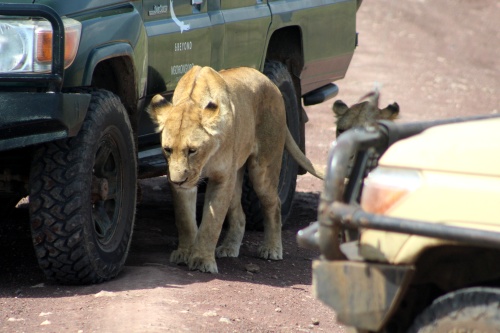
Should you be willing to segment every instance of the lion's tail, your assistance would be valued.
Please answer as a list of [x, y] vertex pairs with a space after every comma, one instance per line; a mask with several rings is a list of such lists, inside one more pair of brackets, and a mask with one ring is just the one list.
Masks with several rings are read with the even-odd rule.
[[319, 167], [316, 166], [305, 156], [296, 143], [290, 132], [287, 127], [287, 133], [286, 138], [285, 147], [290, 154], [299, 165], [311, 174], [322, 180], [324, 179], [324, 172], [320, 171]]

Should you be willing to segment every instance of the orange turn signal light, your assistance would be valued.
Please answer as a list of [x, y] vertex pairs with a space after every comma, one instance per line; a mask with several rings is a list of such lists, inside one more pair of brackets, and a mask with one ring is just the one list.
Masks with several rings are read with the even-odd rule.
[[[53, 35], [52, 31], [39, 31], [37, 35], [36, 60], [41, 63], [52, 62], [52, 45]], [[65, 33], [65, 40], [64, 55], [65, 65], [69, 65], [69, 63], [75, 58], [78, 47], [77, 43], [79, 42], [79, 35], [78, 31], [74, 30], [67, 30]]]

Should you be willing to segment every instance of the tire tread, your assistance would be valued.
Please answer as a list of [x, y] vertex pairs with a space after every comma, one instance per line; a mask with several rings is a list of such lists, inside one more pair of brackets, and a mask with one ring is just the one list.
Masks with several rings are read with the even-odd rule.
[[[95, 110], [102, 112], [125, 112], [119, 98], [109, 92], [102, 90], [91, 91], [92, 96], [87, 117], [79, 133], [76, 137], [49, 143], [42, 145], [36, 152], [33, 158], [30, 179], [30, 209], [32, 238], [39, 264], [48, 279], [67, 284], [82, 284], [99, 283], [116, 276], [121, 267], [122, 263], [117, 263], [107, 268], [105, 274], [97, 270], [87, 247], [84, 226], [82, 207], [90, 198], [86, 199], [82, 190], [82, 185], [88, 174], [88, 170], [84, 169], [80, 152], [78, 148], [84, 145], [91, 145], [97, 134], [95, 129], [101, 115], [96, 114]], [[126, 123], [131, 133], [131, 128], [127, 115], [123, 114]], [[131, 230], [124, 237], [131, 238]]]
[[439, 324], [444, 320], [457, 323], [457, 327], [465, 322], [470, 323], [478, 323], [489, 325], [490, 330], [487, 332], [500, 332], [500, 289], [483, 287], [472, 287], [452, 292], [438, 298], [416, 318], [408, 333], [424, 333], [437, 332], [436, 329], [439, 329]]

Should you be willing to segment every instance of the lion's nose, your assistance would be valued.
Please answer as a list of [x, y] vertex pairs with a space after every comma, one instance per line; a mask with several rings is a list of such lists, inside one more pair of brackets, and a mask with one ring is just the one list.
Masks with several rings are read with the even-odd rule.
[[184, 168], [180, 167], [176, 165], [171, 165], [169, 169], [168, 176], [169, 179], [172, 184], [179, 186], [185, 183], [188, 179], [188, 170]]

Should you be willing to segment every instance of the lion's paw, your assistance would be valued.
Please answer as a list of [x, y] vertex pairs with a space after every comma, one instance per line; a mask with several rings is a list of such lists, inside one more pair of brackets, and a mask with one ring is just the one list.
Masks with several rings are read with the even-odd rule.
[[198, 270], [202, 272], [213, 273], [218, 273], [217, 265], [215, 259], [216, 258], [210, 258], [194, 256], [191, 256], [188, 261], [188, 266], [190, 270]]
[[239, 246], [230, 246], [222, 245], [218, 247], [217, 246], [215, 253], [217, 258], [228, 257], [238, 257], [239, 255]]
[[259, 249], [259, 257], [264, 259], [277, 260], [283, 260], [282, 247], [269, 247], [262, 245]]
[[170, 262], [177, 264], [188, 264], [188, 259], [190, 254], [189, 250], [185, 249], [177, 249], [172, 252], [170, 256]]

